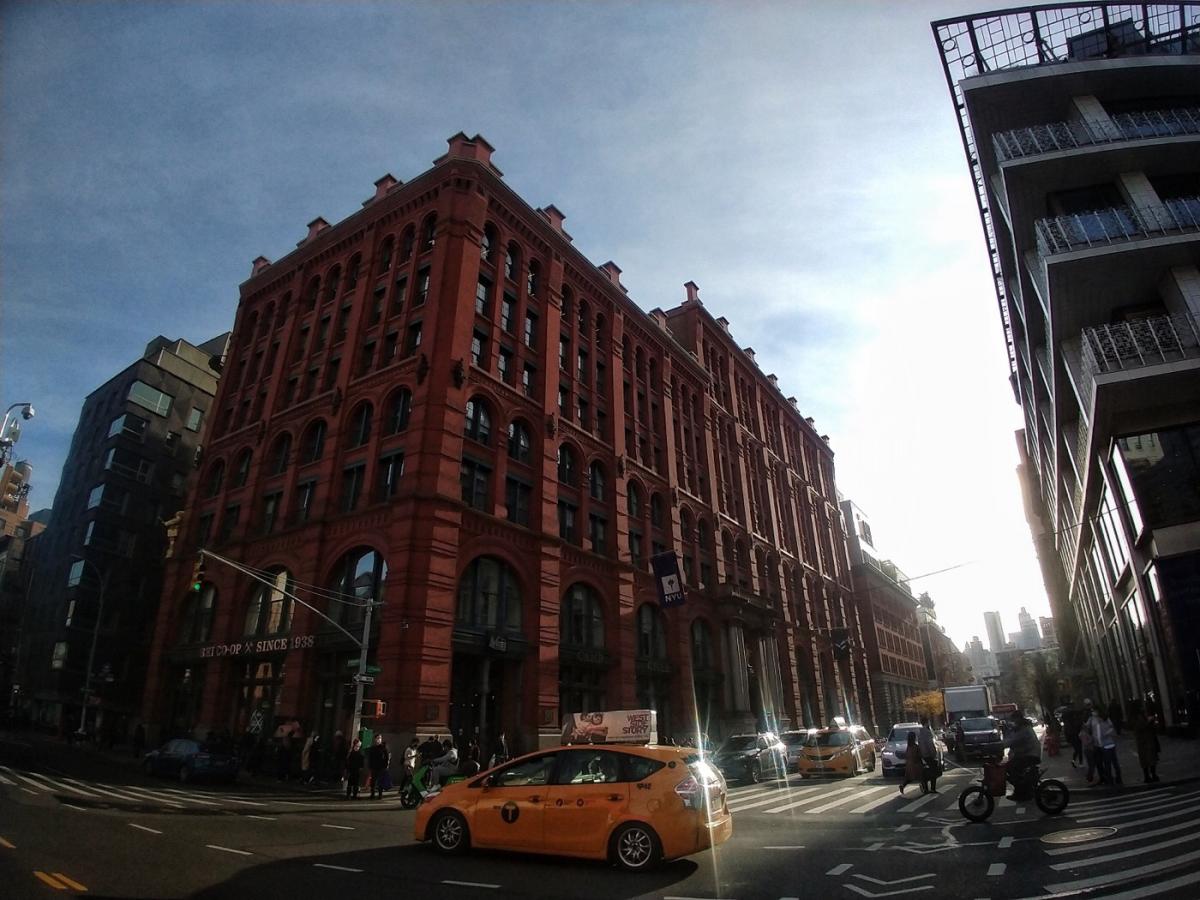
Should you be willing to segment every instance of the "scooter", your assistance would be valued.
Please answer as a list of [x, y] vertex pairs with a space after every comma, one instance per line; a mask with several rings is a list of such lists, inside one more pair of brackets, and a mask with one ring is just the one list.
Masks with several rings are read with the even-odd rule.
[[458, 774], [447, 776], [440, 786], [427, 784], [433, 766], [428, 762], [420, 764], [414, 771], [412, 778], [401, 789], [399, 794], [400, 804], [403, 809], [414, 809], [425, 799], [437, 793], [445, 786], [465, 780], [472, 776], [468, 774]]

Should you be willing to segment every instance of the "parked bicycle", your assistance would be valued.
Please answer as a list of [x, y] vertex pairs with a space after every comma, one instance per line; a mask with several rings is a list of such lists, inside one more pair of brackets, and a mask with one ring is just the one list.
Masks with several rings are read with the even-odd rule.
[[[960, 793], [958, 803], [961, 814], [972, 822], [982, 822], [987, 820], [994, 810], [996, 797], [1005, 798], [1006, 784], [1018, 785], [1009, 776], [1008, 764], [1001, 762], [985, 762], [983, 766], [983, 776]], [[1069, 804], [1070, 795], [1067, 786], [1058, 779], [1043, 777], [1046, 771], [1039, 766], [1033, 791], [1033, 799], [1039, 809], [1047, 815], [1061, 815]]]

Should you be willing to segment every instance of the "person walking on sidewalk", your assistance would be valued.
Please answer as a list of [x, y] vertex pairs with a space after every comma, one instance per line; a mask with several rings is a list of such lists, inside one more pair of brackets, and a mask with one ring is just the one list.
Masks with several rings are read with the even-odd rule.
[[929, 791], [925, 767], [918, 741], [918, 735], [916, 731], [908, 731], [903, 780], [899, 788], [899, 793], [903, 796], [905, 787], [910, 783], [920, 783], [923, 795]]
[[1157, 733], [1157, 717], [1152, 713], [1148, 714], [1140, 708], [1135, 713], [1132, 722], [1136, 742], [1139, 764], [1142, 769], [1145, 783], [1158, 782], [1157, 767], [1161, 748]]
[[1122, 781], [1117, 749], [1117, 738], [1116, 729], [1107, 709], [1100, 707], [1092, 717], [1092, 733], [1100, 769], [1101, 783], [1121, 785]]
[[1094, 709], [1089, 707], [1088, 716], [1080, 727], [1079, 735], [1085, 758], [1087, 771], [1086, 778], [1088, 784], [1092, 784], [1095, 780], [1099, 767], [1099, 752], [1095, 743], [1094, 732], [1095, 722], [1099, 721]]
[[917, 738], [917, 742], [925, 772], [924, 781], [929, 792], [938, 793], [936, 787], [937, 779], [941, 773], [941, 766], [933, 733], [928, 724], [928, 719], [923, 718]]
[[390, 761], [390, 753], [382, 734], [376, 733], [367, 755], [367, 762], [370, 773], [370, 799], [382, 798], [385, 785], [385, 779]]
[[344, 760], [344, 770], [346, 786], [346, 799], [358, 799], [361, 772], [365, 762], [360, 740], [355, 737]]

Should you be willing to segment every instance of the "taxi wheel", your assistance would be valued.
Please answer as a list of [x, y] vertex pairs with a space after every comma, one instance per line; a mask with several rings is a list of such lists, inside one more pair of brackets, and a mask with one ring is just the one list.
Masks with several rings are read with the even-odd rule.
[[649, 826], [637, 822], [626, 824], [615, 832], [612, 841], [611, 856], [620, 867], [630, 871], [642, 871], [653, 867], [661, 857], [661, 847], [658, 837]]
[[469, 837], [467, 824], [460, 814], [451, 810], [446, 810], [438, 814], [433, 820], [430, 826], [433, 844], [439, 852], [449, 855], [457, 854], [465, 851], [469, 845]]
[[748, 767], [747, 771], [746, 780], [754, 785], [761, 782], [761, 766], [756, 760]]

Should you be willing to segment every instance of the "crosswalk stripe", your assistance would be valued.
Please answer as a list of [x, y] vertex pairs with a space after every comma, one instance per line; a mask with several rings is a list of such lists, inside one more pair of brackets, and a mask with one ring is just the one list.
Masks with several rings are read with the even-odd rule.
[[791, 790], [781, 797], [780, 792], [772, 792], [773, 796], [765, 797], [760, 797], [752, 802], [739, 804], [729, 804], [730, 810], [734, 812], [756, 808], [780, 802], [783, 797], [792, 798], [813, 793], [815, 789], [813, 788]]
[[889, 802], [893, 799], [889, 786], [883, 788], [880, 796], [864, 804], [849, 811], [852, 814], [863, 814], [868, 812], [879, 806]]
[[859, 791], [846, 797], [841, 797], [826, 804], [821, 806], [806, 810], [806, 815], [815, 815], [841, 805], [859, 800], [871, 795], [878, 795], [881, 790], [890, 794], [890, 789], [886, 786], [882, 788], [871, 788]]
[[[1150, 874], [1179, 866], [1200, 859], [1200, 850], [1174, 857], [1166, 860], [1131, 869], [1127, 869], [1106, 875], [1098, 876], [1067, 882], [1043, 885], [1045, 889], [1052, 892], [1060, 892], [1079, 891], [1089, 888], [1114, 884], [1135, 879]], [[1102, 856], [1099, 861], [1104, 861]]]
[[208, 806], [220, 805], [215, 801], [203, 799], [176, 789], [164, 788], [163, 790], [169, 792], [173, 797], [177, 797], [182, 801], [196, 803]]
[[165, 804], [174, 808], [184, 809], [184, 804], [164, 796], [151, 790], [128, 785], [117, 785], [108, 787], [117, 792], [116, 796], [124, 796], [142, 803], [149, 801], [155, 803]]
[[768, 814], [779, 814], [815, 802], [822, 800], [835, 794], [841, 794], [854, 789], [852, 788], [840, 788], [832, 792], [826, 793], [819, 793], [802, 800], [785, 804], [765, 811]]
[[939, 793], [931, 793], [922, 796], [902, 807], [898, 811], [903, 813], [916, 811], [925, 805], [939, 799], [942, 795]]
[[1057, 871], [1073, 869], [1091, 863], [1110, 862], [1143, 855], [1170, 847], [1195, 841], [1200, 839], [1200, 834], [1193, 833], [1162, 841], [1158, 841], [1146, 846], [1136, 847], [1132, 849], [1114, 853], [1107, 853], [1094, 857], [1088, 857], [1050, 865], [1051, 869]]
[[39, 791], [46, 791], [46, 786], [21, 773], [13, 773], [19, 780], [23, 781], [32, 786], [39, 789]]
[[1195, 823], [1191, 818], [1178, 824], [1132, 834], [1123, 837], [1119, 837], [1083, 844], [1078, 844], [1044, 851], [1049, 856], [1060, 856], [1083, 852], [1094, 849], [1130, 843], [1181, 831], [1194, 831]]
[[87, 795], [88, 792], [78, 788], [63, 784], [50, 777], [30, 772], [26, 774], [26, 780], [44, 790], [48, 790], [52, 792], [59, 791], [68, 791], [73, 793]]
[[[1081, 800], [1072, 802], [1072, 808], [1085, 807], [1100, 807], [1109, 808], [1113, 806], [1120, 806], [1131, 803], [1146, 802], [1155, 798], [1161, 799], [1165, 795], [1174, 795], [1174, 791], [1170, 787], [1121, 796], [1112, 796], [1089, 800]], [[1184, 793], [1182, 796], [1195, 796], [1197, 792], [1193, 791]]]
[[1200, 803], [1197, 803], [1197, 798], [1192, 797], [1171, 802], [1159, 804], [1152, 808], [1141, 808], [1130, 811], [1107, 812], [1102, 814], [1078, 817], [1078, 821], [1082, 823], [1102, 822], [1110, 822], [1116, 819], [1122, 819], [1143, 814], [1147, 812], [1162, 810], [1173, 810], [1173, 815], [1200, 810]]

